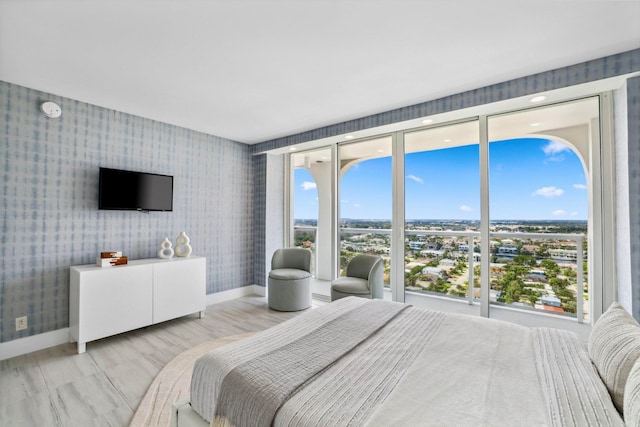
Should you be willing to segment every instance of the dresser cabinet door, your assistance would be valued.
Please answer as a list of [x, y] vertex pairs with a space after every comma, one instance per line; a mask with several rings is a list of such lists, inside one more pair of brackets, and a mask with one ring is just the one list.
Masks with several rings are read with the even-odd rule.
[[206, 258], [201, 258], [176, 259], [168, 262], [154, 264], [153, 277], [153, 324], [201, 311], [206, 310]]
[[152, 265], [147, 265], [136, 266], [116, 267], [83, 272], [80, 276], [78, 293], [79, 301], [78, 307], [79, 313], [79, 342], [86, 342], [146, 326], [152, 324]]

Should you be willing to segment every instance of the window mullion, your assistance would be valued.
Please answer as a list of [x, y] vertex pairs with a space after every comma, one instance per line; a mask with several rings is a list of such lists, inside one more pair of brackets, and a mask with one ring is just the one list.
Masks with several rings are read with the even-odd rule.
[[292, 166], [291, 154], [284, 155], [284, 197], [285, 201], [284, 212], [284, 222], [283, 226], [284, 234], [283, 239], [285, 247], [293, 247], [294, 241], [294, 201], [293, 197], [294, 192], [292, 187], [294, 184], [294, 170]]
[[405, 289], [404, 256], [405, 245], [404, 240], [405, 212], [404, 167], [404, 136], [402, 132], [397, 132], [392, 135], [392, 178], [393, 182], [392, 201], [393, 205], [392, 216], [391, 265], [391, 281], [392, 297], [394, 301], [403, 302], [405, 301], [404, 287]]
[[487, 116], [479, 116], [480, 183], [481, 222], [480, 220], [481, 250], [481, 286], [480, 299], [481, 306], [480, 315], [484, 317], [489, 317], [490, 261], [491, 263], [490, 241], [489, 190], [489, 163], [488, 130], [488, 121]]
[[340, 174], [339, 167], [340, 161], [339, 156], [339, 152], [337, 144], [333, 144], [331, 147], [331, 191], [334, 196], [331, 199], [331, 263], [333, 269], [331, 277], [332, 281], [338, 277], [340, 269], [339, 264], [340, 254], [339, 250], [340, 242], [339, 230], [340, 206], [339, 200], [340, 201], [339, 174]]

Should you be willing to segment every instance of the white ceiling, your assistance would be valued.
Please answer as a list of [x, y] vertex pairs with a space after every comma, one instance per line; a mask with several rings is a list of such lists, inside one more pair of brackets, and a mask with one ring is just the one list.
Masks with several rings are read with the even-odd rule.
[[0, 80], [251, 144], [413, 104], [515, 78], [621, 52], [640, 48], [640, 0], [487, 0], [326, 0], [258, 1], [238, 0], [216, 1], [192, 0], [0, 0]]

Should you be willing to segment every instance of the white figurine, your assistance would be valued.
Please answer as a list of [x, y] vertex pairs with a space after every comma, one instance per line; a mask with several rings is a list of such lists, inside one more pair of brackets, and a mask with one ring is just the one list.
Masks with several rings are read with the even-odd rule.
[[189, 245], [190, 239], [183, 230], [176, 238], [176, 246], [175, 250], [176, 256], [181, 257], [189, 257], [192, 251], [192, 247]]
[[172, 249], [172, 244], [168, 237], [165, 237], [163, 241], [161, 243], [160, 248], [157, 254], [159, 258], [163, 258], [168, 259], [173, 257], [174, 255], [174, 249]]

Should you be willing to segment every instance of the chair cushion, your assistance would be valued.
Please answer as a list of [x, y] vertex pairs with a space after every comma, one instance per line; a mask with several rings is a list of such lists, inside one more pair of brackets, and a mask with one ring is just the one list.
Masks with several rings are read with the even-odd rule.
[[609, 308], [596, 322], [589, 337], [588, 346], [588, 351], [590, 358], [607, 388], [617, 409], [623, 413], [625, 388], [628, 376], [634, 364], [640, 357], [640, 326], [630, 314], [619, 304], [614, 302]]
[[276, 250], [272, 257], [271, 266], [271, 270], [275, 270], [287, 268], [310, 271], [311, 252], [309, 249], [297, 248], [285, 248]]
[[332, 282], [332, 289], [341, 293], [357, 295], [369, 295], [370, 291], [368, 287], [368, 280], [352, 277], [342, 277]]
[[347, 266], [346, 277], [355, 277], [364, 279], [368, 279], [374, 267], [377, 263], [382, 262], [382, 257], [375, 255], [361, 254], [356, 256], [351, 260]]
[[297, 280], [307, 278], [311, 276], [309, 272], [302, 270], [288, 268], [279, 269], [271, 270], [269, 274], [270, 278], [281, 280]]

